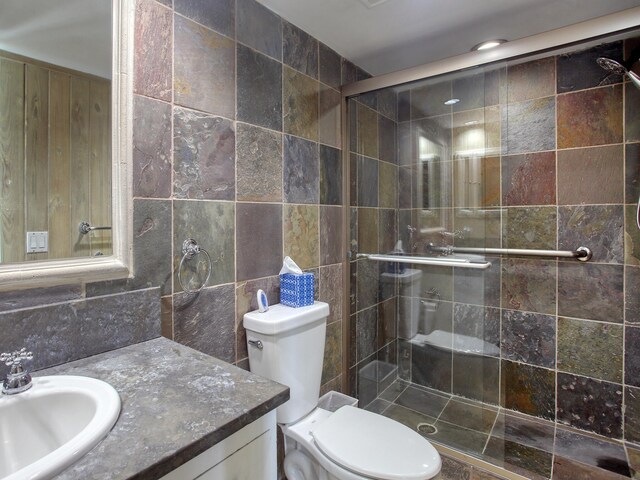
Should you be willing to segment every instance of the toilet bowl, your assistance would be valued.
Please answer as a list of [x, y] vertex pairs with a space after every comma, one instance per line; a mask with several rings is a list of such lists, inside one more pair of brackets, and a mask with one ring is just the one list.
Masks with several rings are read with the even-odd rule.
[[332, 412], [318, 406], [327, 317], [330, 309], [326, 303], [316, 301], [313, 305], [297, 309], [275, 304], [266, 312], [251, 311], [244, 316], [244, 326], [247, 331], [250, 370], [290, 387], [290, 399], [276, 410], [277, 420], [285, 438], [285, 470], [288, 480], [363, 480], [367, 479], [388, 480], [425, 480], [433, 478], [439, 473], [441, 465], [439, 454], [431, 444], [416, 432], [389, 418], [350, 406], [343, 406]]

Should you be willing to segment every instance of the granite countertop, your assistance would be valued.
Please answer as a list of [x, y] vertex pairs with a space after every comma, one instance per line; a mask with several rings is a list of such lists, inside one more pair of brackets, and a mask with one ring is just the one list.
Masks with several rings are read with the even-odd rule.
[[289, 396], [288, 388], [166, 339], [159, 338], [37, 372], [33, 376], [56, 375], [79, 375], [101, 379], [111, 384], [120, 394], [122, 405], [120, 416], [109, 435], [84, 457], [59, 475], [55, 479], [157, 479], [181, 465], [288, 400]]

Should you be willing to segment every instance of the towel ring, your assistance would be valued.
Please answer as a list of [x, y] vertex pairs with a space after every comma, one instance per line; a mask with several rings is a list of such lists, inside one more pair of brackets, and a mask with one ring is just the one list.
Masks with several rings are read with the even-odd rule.
[[[187, 293], [192, 294], [199, 293], [207, 283], [210, 277], [212, 269], [212, 261], [210, 255], [204, 248], [200, 247], [194, 239], [189, 238], [183, 241], [182, 250], [183, 255], [178, 268], [178, 280], [183, 290]], [[206, 278], [199, 288], [191, 290], [184, 285], [181, 274], [183, 265], [185, 260], [189, 260], [201, 253], [206, 255], [208, 263], [208, 272]]]

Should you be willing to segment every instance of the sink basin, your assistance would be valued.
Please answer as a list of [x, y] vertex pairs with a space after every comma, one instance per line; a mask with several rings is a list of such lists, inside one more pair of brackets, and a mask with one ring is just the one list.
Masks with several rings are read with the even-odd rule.
[[120, 397], [111, 385], [96, 379], [77, 376], [34, 377], [32, 387], [25, 392], [15, 395], [0, 395], [0, 480], [38, 480], [51, 478], [78, 460], [106, 436], [117, 420], [121, 406]]

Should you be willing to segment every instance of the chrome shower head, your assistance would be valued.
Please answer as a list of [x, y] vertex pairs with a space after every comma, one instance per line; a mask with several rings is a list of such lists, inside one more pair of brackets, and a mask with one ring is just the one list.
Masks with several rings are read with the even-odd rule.
[[634, 72], [629, 70], [621, 63], [613, 59], [605, 57], [599, 57], [597, 60], [598, 65], [605, 70], [611, 75], [627, 75], [632, 82], [636, 87], [640, 89], [640, 77]]

